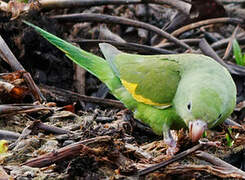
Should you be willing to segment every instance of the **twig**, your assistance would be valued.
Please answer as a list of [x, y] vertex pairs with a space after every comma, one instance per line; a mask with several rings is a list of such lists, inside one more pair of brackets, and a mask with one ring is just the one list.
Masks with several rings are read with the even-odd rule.
[[[204, 26], [211, 24], [222, 23], [236, 24], [242, 24], [245, 22], [241, 19], [237, 18], [213, 18], [215, 19], [211, 19], [199, 21], [191, 24], [189, 24], [180, 28], [176, 30], [172, 33], [170, 34], [172, 35], [176, 37], [177, 37], [181, 34], [185, 32], [199, 27]], [[165, 40], [163, 40], [158, 44], [153, 47], [158, 47], [162, 46], [165, 42]]]
[[225, 52], [223, 58], [223, 60], [226, 60], [229, 56], [231, 52], [232, 48], [232, 44], [236, 36], [237, 32], [239, 29], [239, 25], [237, 25], [231, 36], [228, 44]]
[[0, 130], [0, 139], [11, 140], [15, 140], [19, 138], [20, 134], [15, 132], [4, 130]]
[[150, 54], [175, 54], [176, 52], [168, 50], [167, 50], [160, 48], [155, 48], [150, 46], [138, 44], [136, 43], [123, 43], [114, 41], [106, 40], [97, 40], [79, 39], [74, 39], [76, 40], [72, 40], [72, 42], [79, 43], [81, 43], [81, 45], [86, 44], [86, 46], [91, 43], [92, 44], [105, 43], [109, 43], [121, 49], [126, 50], [135, 51], [139, 53]]
[[45, 93], [52, 95], [53, 93], [56, 99], [58, 95], [59, 96], [60, 96], [68, 98], [72, 98], [74, 100], [72, 100], [73, 102], [79, 100], [92, 103], [96, 103], [100, 104], [114, 107], [122, 109], [125, 109], [125, 107], [121, 102], [116, 100], [106, 99], [98, 98], [90, 96], [82, 95], [81, 94], [59, 88], [49, 86], [45, 85], [46, 86], [41, 87], [42, 92]]
[[34, 112], [42, 110], [52, 110], [50, 107], [46, 107], [42, 105], [23, 104], [3, 104], [1, 105], [0, 106], [0, 116], [15, 115], [13, 114], [25, 113]]
[[[231, 38], [225, 38], [227, 39], [222, 39], [218, 41], [211, 44], [211, 46], [213, 49], [217, 49], [225, 47], [225, 45], [229, 43], [230, 39]], [[245, 35], [243, 32], [238, 34], [237, 35], [236, 37], [238, 42], [241, 43], [245, 43], [245, 38], [243, 38]]]
[[204, 26], [211, 24], [224, 23], [233, 24], [237, 25], [238, 24], [242, 24], [245, 22], [242, 19], [238, 18], [230, 18], [225, 17], [223, 18], [217, 18], [205, 20], [199, 21], [182, 27], [178, 29], [172, 33], [170, 34], [176, 37], [185, 32], [199, 27]]
[[228, 119], [225, 120], [224, 123], [230, 126], [235, 126], [240, 128], [243, 129], [243, 127], [238, 123], [228, 118]]
[[231, 74], [237, 74], [235, 75], [245, 76], [245, 68], [241, 66], [230, 64], [225, 63], [216, 53], [207, 42], [205, 39], [202, 39], [199, 44], [199, 46], [202, 52], [206, 55], [211, 57], [221, 64], [222, 65], [228, 69]]
[[130, 19], [122, 17], [106, 15], [102, 14], [90, 13], [75, 13], [77, 14], [62, 15], [58, 15], [52, 16], [50, 17], [59, 21], [69, 22], [79, 22], [83, 21], [90, 22], [100, 22], [107, 23], [122, 24], [140, 28], [155, 32], [156, 33], [169, 40], [177, 44], [186, 49], [188, 49], [192, 50], [192, 48], [188, 45], [186, 43], [182, 42], [173, 36], [166, 32], [153, 25], [142, 22], [135, 20]]
[[24, 129], [17, 139], [14, 143], [10, 144], [8, 148], [11, 150], [12, 149], [22, 140], [26, 138], [29, 134], [33, 132], [33, 130], [38, 129], [42, 129], [42, 130], [56, 134], [67, 134], [72, 132], [67, 131], [57, 127], [46, 125], [42, 123], [42, 122], [38, 120], [34, 120], [33, 123], [26, 127]]
[[139, 171], [138, 174], [138, 176], [146, 175], [147, 174], [157, 170], [166, 166], [169, 164], [174, 162], [190, 154], [203, 147], [203, 144], [199, 144], [191, 148], [176, 155], [170, 159], [165, 161], [152, 166]]
[[[211, 174], [215, 176], [215, 178], [210, 178], [212, 179], [234, 179], [234, 177], [236, 177], [235, 179], [241, 179], [241, 175], [236, 173], [229, 174], [231, 173], [228, 172], [230, 172], [228, 168], [228, 171], [227, 171], [217, 166], [211, 165], [206, 165], [207, 163], [205, 163], [205, 165], [188, 164], [180, 164], [175, 166], [171, 166], [167, 167], [164, 173], [171, 175], [182, 174], [188, 174], [192, 175], [197, 172], [198, 175], [199, 174], [204, 174], [202, 173], [198, 173], [198, 172], [203, 171], [201, 172], [205, 172], [208, 174], [209, 178]], [[188, 177], [188, 176], [189, 175], [185, 176]], [[194, 177], [196, 177], [195, 174]], [[217, 175], [217, 178], [216, 177]]]
[[29, 130], [30, 125], [26, 127], [25, 127], [22, 132], [18, 139], [13, 143], [9, 145], [8, 149], [10, 150], [14, 149], [19, 142], [23, 139], [24, 139], [29, 135], [31, 135], [29, 134], [33, 131], [30, 129]]
[[225, 4], [235, 3], [236, 4], [245, 3], [245, 0], [219, 0], [219, 2], [221, 2]]
[[211, 57], [221, 64], [222, 65], [227, 68], [228, 68], [226, 64], [224, 62], [211, 47], [207, 42], [205, 39], [201, 39], [200, 44], [199, 42], [199, 46], [202, 52], [206, 55]]
[[209, 162], [216, 166], [217, 170], [219, 170], [223, 172], [223, 173], [227, 175], [227, 177], [240, 178], [245, 179], [245, 172], [239, 169], [224, 161], [208, 153], [201, 151], [197, 151], [195, 154], [196, 156]]
[[101, 136], [97, 137], [89, 139], [72, 144], [59, 149], [56, 151], [48, 153], [45, 154], [32, 159], [31, 159], [21, 165], [26, 165], [32, 167], [39, 167], [39, 168], [51, 165], [52, 164], [65, 159], [69, 157], [70, 158], [76, 156], [78, 156], [81, 152], [85, 152], [90, 151], [88, 152], [93, 152], [93, 150], [89, 147], [85, 145], [87, 145], [92, 143], [107, 142], [111, 140], [111, 137], [109, 136]]
[[191, 5], [188, 3], [178, 0], [78, 0], [74, 1], [68, 0], [39, 0], [39, 2], [41, 6], [41, 8], [47, 9], [48, 8], [63, 8], [82, 7], [86, 6], [90, 7], [93, 6], [110, 5], [114, 5], [133, 4], [150, 4], [148, 3], [155, 4], [168, 5], [177, 9], [182, 12], [186, 14], [189, 14], [190, 9]]
[[[0, 37], [0, 54], [1, 58], [9, 64], [13, 70], [14, 71], [26, 71], [24, 68], [18, 61], [11, 51], [8, 46], [5, 42], [1, 36]], [[39, 101], [41, 102], [46, 99], [44, 97], [43, 95], [42, 95], [39, 89], [33, 80], [30, 74], [28, 73], [24, 73], [23, 76], [27, 84], [27, 85], [30, 89], [34, 98]]]
[[40, 129], [50, 133], [57, 134], [70, 134], [73, 132], [68, 131], [58, 127], [47, 125], [43, 123], [39, 120], [35, 120], [29, 128], [30, 129]]
[[[200, 41], [200, 39], [183, 39], [179, 40], [182, 41], [189, 45], [198, 45]], [[171, 42], [167, 42], [163, 44], [162, 44], [157, 47], [153, 47], [156, 48], [162, 48], [160, 49], [165, 48], [169, 48], [174, 47], [177, 45]]]

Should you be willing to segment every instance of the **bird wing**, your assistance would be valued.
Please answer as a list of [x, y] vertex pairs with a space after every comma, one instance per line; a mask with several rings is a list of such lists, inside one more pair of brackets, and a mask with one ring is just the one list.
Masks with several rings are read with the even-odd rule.
[[175, 61], [167, 59], [158, 58], [162, 56], [155, 56], [155, 59], [152, 55], [149, 59], [147, 56], [143, 56], [133, 55], [122, 53], [117, 56], [114, 61], [119, 73], [120, 79], [124, 87], [130, 92], [134, 99], [140, 102], [150, 105], [156, 106], [160, 108], [164, 108], [170, 106], [175, 95], [180, 79], [180, 75], [179, 64]]
[[120, 79], [123, 86], [127, 89], [134, 99], [140, 102], [160, 108], [164, 108], [168, 107], [172, 105], [172, 101], [174, 97], [179, 83], [180, 77], [180, 67], [177, 61], [170, 59], [165, 56], [158, 55], [154, 56], [146, 56], [138, 55], [123, 53], [112, 46], [108, 44], [102, 43], [100, 47], [104, 55], [110, 64], [111, 68], [114, 72]]

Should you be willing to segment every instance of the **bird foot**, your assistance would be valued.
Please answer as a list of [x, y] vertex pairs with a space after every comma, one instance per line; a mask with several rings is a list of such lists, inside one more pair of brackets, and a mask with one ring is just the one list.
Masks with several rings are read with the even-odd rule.
[[171, 132], [169, 130], [166, 135], [165, 133], [164, 140], [164, 141], [168, 146], [168, 148], [166, 152], [166, 155], [171, 156], [175, 155], [179, 150], [178, 146], [177, 148], [177, 143], [172, 136]]
[[175, 155], [179, 150], [179, 148], [177, 147], [168, 147], [167, 152], [166, 150], [166, 155], [168, 156], [172, 156], [171, 157]]

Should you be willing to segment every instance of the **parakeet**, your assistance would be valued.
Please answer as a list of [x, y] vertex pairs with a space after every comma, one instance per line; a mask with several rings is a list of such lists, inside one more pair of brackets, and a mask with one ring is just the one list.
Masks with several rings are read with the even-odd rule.
[[193, 142], [198, 141], [206, 128], [211, 128], [223, 122], [232, 112], [236, 103], [236, 86], [229, 72], [212, 58], [199, 54], [152, 55], [140, 55], [124, 53], [111, 45], [106, 43], [98, 44], [106, 60], [100, 57], [87, 52], [27, 22], [24, 22], [31, 26], [50, 42], [65, 53], [70, 59], [97, 77], [107, 85], [113, 95], [118, 99], [129, 109], [134, 113], [134, 117], [149, 125], [155, 133], [159, 135], [163, 134], [164, 140], [170, 147], [176, 147], [176, 143], [171, 134], [169, 129], [189, 128], [189, 134]]

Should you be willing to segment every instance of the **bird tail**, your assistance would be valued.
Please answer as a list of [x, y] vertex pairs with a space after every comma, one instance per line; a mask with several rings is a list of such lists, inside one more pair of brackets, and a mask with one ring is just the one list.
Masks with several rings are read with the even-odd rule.
[[113, 90], [117, 86], [121, 84], [119, 79], [117, 78], [115, 74], [111, 68], [110, 64], [102, 58], [85, 51], [73, 45], [42, 29], [26, 21], [22, 21], [26, 24], [32, 27], [51, 43], [59, 49], [64, 52], [66, 56], [70, 58], [72, 61], [81, 66], [94, 75], [107, 85], [110, 90]]

